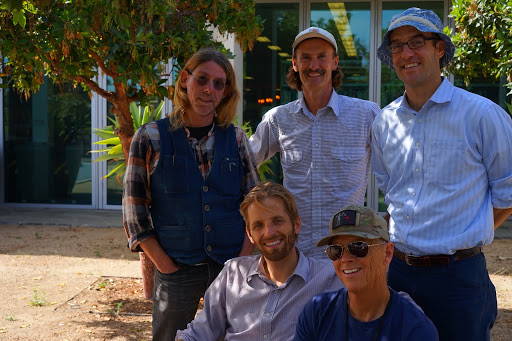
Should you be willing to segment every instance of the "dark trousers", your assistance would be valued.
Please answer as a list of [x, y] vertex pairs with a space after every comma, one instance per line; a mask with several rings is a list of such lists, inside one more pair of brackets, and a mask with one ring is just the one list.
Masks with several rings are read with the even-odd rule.
[[490, 340], [490, 332], [497, 315], [497, 302], [495, 288], [488, 275], [485, 258], [483, 253], [463, 260], [451, 262], [447, 265], [427, 267], [413, 267], [398, 259], [393, 258], [388, 271], [388, 285], [395, 290], [407, 292], [433, 322], [439, 333], [440, 341]]
[[177, 330], [181, 330], [186, 329], [188, 323], [194, 319], [200, 299], [204, 294], [206, 290], [222, 269], [223, 265], [210, 260], [207, 264], [193, 266], [181, 265], [179, 270], [171, 274], [163, 274], [156, 270], [154, 283], [153, 306], [152, 332], [154, 341], [166, 340], [164, 341], [174, 340], [176, 335]]

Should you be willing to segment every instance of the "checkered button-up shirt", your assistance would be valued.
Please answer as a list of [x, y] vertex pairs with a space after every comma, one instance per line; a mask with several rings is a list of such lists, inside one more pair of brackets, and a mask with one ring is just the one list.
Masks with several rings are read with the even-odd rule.
[[298, 246], [305, 255], [317, 258], [325, 258], [323, 249], [316, 247], [316, 242], [329, 232], [329, 222], [334, 213], [345, 206], [353, 204], [363, 205], [365, 196], [370, 166], [371, 147], [371, 126], [376, 115], [380, 110], [376, 103], [335, 94], [334, 89], [329, 104], [313, 115], [307, 108], [303, 98], [272, 109], [265, 114], [255, 133], [249, 140], [258, 165], [280, 151], [284, 178], [283, 184], [294, 196], [302, 223], [301, 231], [299, 235]]
[[[151, 176], [158, 165], [160, 154], [160, 136], [156, 122], [151, 122], [138, 129], [132, 140], [126, 172], [124, 177], [123, 196], [123, 217], [125, 225], [130, 235], [129, 246], [133, 251], [139, 251], [139, 243], [156, 234], [151, 221], [151, 213], [149, 208], [151, 204]], [[244, 197], [259, 181], [258, 171], [252, 154], [249, 149], [247, 136], [241, 128], [235, 126], [236, 135], [240, 157], [243, 167], [243, 176], [241, 188]], [[184, 128], [199, 168], [204, 179], [208, 178], [214, 157], [214, 124], [206, 136], [199, 141], [191, 136], [187, 128]]]

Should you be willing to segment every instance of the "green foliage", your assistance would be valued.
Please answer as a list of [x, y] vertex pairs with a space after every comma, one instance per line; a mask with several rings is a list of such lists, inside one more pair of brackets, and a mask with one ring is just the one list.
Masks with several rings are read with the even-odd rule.
[[[508, 94], [512, 93], [512, 1], [496, 0], [452, 0], [453, 7], [450, 15], [455, 21], [455, 31], [451, 35], [452, 40], [457, 49], [454, 58], [449, 67], [448, 72], [463, 76], [466, 83], [476, 76], [490, 76], [498, 78], [502, 76], [507, 76], [507, 87], [511, 90]], [[449, 34], [450, 30], [445, 27], [445, 33]]]
[[[1, 67], [2, 87], [11, 86], [27, 98], [41, 87], [46, 75], [57, 84], [71, 82], [73, 86], [82, 85], [85, 90], [92, 90], [112, 103], [112, 113], [119, 119], [119, 127], [116, 132], [120, 139], [122, 151], [127, 158], [130, 142], [134, 132], [129, 109], [129, 104], [138, 101], [142, 106], [171, 97], [175, 88], [166, 84], [166, 77], [173, 78], [192, 54], [202, 47], [211, 46], [225, 50], [220, 43], [213, 40], [214, 32], [222, 36], [233, 33], [242, 50], [251, 49], [256, 38], [261, 33], [262, 22], [255, 14], [255, 0], [84, 0], [80, 1], [60, 0], [3, 0], [0, 4], [0, 49], [3, 58]], [[113, 79], [114, 91], [103, 89], [95, 80], [99, 71]], [[173, 72], [166, 71], [166, 65], [172, 59]]]
[[97, 287], [99, 288], [97, 289], [104, 289], [106, 288], [109, 283], [110, 285], [111, 280], [109, 279], [102, 279], [102, 281], [98, 283]]
[[120, 301], [112, 304], [112, 308], [107, 310], [108, 313], [112, 315], [115, 315], [120, 313], [124, 303], [123, 301]]
[[[123, 182], [120, 180], [126, 169], [125, 157], [122, 149], [120, 137], [116, 135], [116, 131], [119, 127], [119, 120], [108, 117], [112, 124], [102, 129], [95, 129], [94, 133], [103, 139], [92, 144], [105, 145], [105, 148], [89, 151], [92, 153], [105, 153], [93, 161], [94, 162], [108, 161], [114, 163], [115, 167], [110, 173], [103, 177], [103, 179], [107, 178], [115, 174], [119, 183]], [[157, 120], [160, 116], [164, 104], [163, 100], [156, 108], [150, 105], [146, 106], [138, 106], [134, 103], [130, 103], [130, 111], [133, 122], [133, 126], [135, 131], [143, 125], [149, 122]]]
[[233, 31], [243, 50], [252, 46], [255, 37], [259, 34], [261, 25], [255, 15], [254, 0], [230, 1], [208, 0], [182, 1], [164, 0], [90, 0], [78, 1], [56, 0], [4, 0], [0, 8], [0, 49], [7, 61], [4, 65], [6, 80], [28, 96], [30, 91], [36, 91], [42, 83], [42, 77], [46, 74], [58, 83], [68, 79], [81, 84], [85, 78], [89, 89], [98, 68], [114, 78], [114, 83], [122, 83], [128, 96], [136, 97], [142, 103], [168, 96], [170, 92], [161, 81], [166, 68], [163, 63], [172, 58], [177, 66], [182, 65], [198, 48], [208, 45], [222, 46], [213, 42], [211, 28], [217, 28], [222, 35]]
[[47, 304], [47, 302], [45, 297], [45, 293], [43, 290], [42, 294], [39, 294], [39, 292], [37, 288], [34, 288], [33, 291], [33, 297], [29, 304], [32, 306], [43, 306]]
[[[274, 173], [272, 169], [271, 170], [272, 159], [268, 159], [261, 164], [258, 170], [261, 182], [262, 181], [266, 181], [267, 177], [267, 175], [274, 175]], [[241, 126], [241, 127], [246, 133], [249, 138], [253, 133], [251, 125], [250, 127], [250, 122], [245, 122], [243, 126]]]

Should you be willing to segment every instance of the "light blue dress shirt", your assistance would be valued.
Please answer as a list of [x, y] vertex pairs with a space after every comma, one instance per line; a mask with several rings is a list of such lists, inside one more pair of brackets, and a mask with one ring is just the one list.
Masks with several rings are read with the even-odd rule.
[[363, 205], [365, 196], [370, 166], [371, 148], [371, 126], [374, 118], [380, 110], [378, 106], [372, 102], [340, 95], [333, 90], [328, 105], [319, 110], [315, 116], [309, 111], [303, 98], [272, 109], [265, 114], [255, 133], [249, 141], [258, 166], [276, 153], [280, 152], [284, 178], [283, 184], [294, 196], [302, 223], [297, 246], [305, 255], [325, 260], [324, 249], [316, 246], [317, 242], [328, 233], [330, 220], [334, 214], [343, 207], [354, 204]]
[[512, 120], [506, 112], [490, 100], [454, 86], [445, 78], [439, 88], [418, 113], [409, 107], [404, 95], [384, 108], [373, 123], [372, 161], [378, 187], [384, 192], [390, 215], [390, 238], [399, 250], [417, 255], [452, 254], [458, 250], [489, 244], [494, 238], [493, 208], [512, 208]]
[[178, 331], [176, 339], [202, 341], [215, 341], [220, 336], [225, 334], [225, 341], [234, 340], [254, 341], [269, 340], [282, 341], [293, 340], [298, 318], [304, 307], [315, 295], [325, 292], [338, 290], [344, 287], [335, 272], [331, 261], [322, 261], [306, 257], [299, 252], [299, 261], [292, 275], [279, 287], [266, 277], [261, 256], [251, 256], [235, 258], [227, 261], [223, 269], [207, 290], [204, 299], [204, 307], [193, 321], [188, 325], [186, 330]]

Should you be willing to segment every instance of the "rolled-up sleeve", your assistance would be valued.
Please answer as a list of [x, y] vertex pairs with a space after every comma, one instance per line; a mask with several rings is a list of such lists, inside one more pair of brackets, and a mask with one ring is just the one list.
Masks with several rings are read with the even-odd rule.
[[488, 112], [483, 116], [480, 123], [481, 129], [481, 141], [483, 162], [487, 170], [491, 192], [491, 198], [493, 207], [498, 208], [508, 208], [512, 207], [512, 127], [512, 121], [509, 115], [499, 106], [492, 104], [488, 106]]
[[149, 207], [151, 203], [150, 178], [150, 166], [155, 157], [151, 143], [151, 139], [146, 130], [146, 126], [142, 126], [134, 135], [131, 144], [123, 182], [123, 197], [122, 201], [123, 215], [123, 221], [126, 230], [129, 235], [129, 248], [133, 251], [141, 251], [139, 244], [146, 239], [156, 234], [152, 224]]
[[249, 141], [245, 132], [240, 128], [236, 127], [237, 134], [237, 138], [239, 149], [239, 154], [241, 158], [243, 167], [243, 174], [241, 187], [242, 197], [245, 197], [260, 181], [259, 175], [254, 156], [251, 149], [249, 145]]
[[276, 153], [280, 151], [280, 149], [276, 125], [273, 121], [273, 116], [276, 112], [277, 108], [273, 108], [263, 116], [262, 120], [257, 127], [256, 132], [250, 137], [249, 142], [252, 151], [257, 165], [258, 167], [265, 161], [270, 158]]

